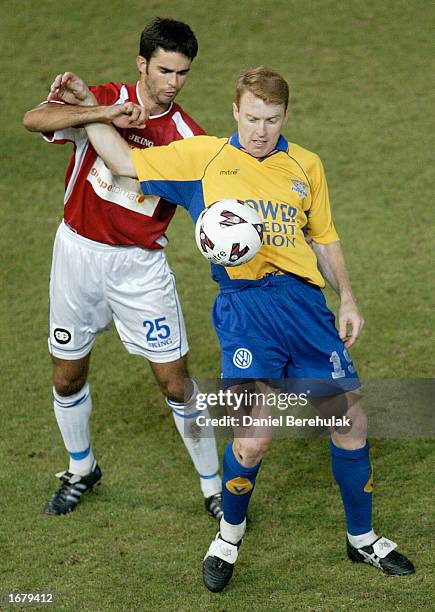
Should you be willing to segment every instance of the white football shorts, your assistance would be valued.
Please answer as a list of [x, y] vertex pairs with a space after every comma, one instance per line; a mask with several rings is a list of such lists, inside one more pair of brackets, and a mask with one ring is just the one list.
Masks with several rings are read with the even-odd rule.
[[49, 333], [48, 343], [50, 353], [56, 357], [68, 360], [80, 359], [90, 352], [98, 334], [108, 329], [114, 321], [119, 336], [129, 353], [142, 355], [152, 362], [164, 363], [178, 359], [189, 352], [184, 321], [175, 285], [175, 279], [162, 250], [149, 250], [137, 247], [116, 247], [92, 241], [77, 234], [63, 222], [57, 232], [54, 245], [50, 284]]

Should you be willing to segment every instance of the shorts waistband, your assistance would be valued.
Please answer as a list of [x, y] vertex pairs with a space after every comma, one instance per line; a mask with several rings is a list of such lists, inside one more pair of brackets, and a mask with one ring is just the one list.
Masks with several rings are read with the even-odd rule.
[[111, 245], [92, 240], [79, 234], [64, 221], [63, 219], [58, 230], [65, 238], [74, 242], [75, 243], [79, 243], [87, 248], [95, 251], [114, 252], [114, 250], [118, 251], [131, 251], [136, 249], [141, 252], [163, 252], [163, 249], [148, 249], [138, 246]]
[[321, 291], [320, 287], [299, 276], [292, 273], [285, 273], [281, 274], [270, 274], [256, 280], [233, 280], [227, 283], [220, 283], [220, 293], [229, 293], [251, 288], [258, 288], [276, 286], [283, 284], [299, 283], [307, 286], [315, 290]]

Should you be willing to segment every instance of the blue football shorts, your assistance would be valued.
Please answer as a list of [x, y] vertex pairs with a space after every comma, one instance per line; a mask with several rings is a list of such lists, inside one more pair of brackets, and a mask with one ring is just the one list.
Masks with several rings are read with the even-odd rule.
[[264, 379], [282, 382], [277, 386], [284, 387], [292, 381], [301, 390], [309, 387], [313, 396], [331, 395], [356, 389], [361, 385], [351, 358], [338, 334], [333, 313], [327, 307], [325, 298], [321, 289], [293, 275], [271, 275], [240, 289], [224, 291], [217, 296], [213, 309], [213, 323], [220, 343], [222, 355], [222, 379], [233, 379], [234, 384], [249, 379]]

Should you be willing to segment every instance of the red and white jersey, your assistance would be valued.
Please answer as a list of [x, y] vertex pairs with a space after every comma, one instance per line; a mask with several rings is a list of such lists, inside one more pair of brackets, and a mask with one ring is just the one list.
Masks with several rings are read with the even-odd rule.
[[[138, 181], [129, 178], [114, 176], [97, 154], [89, 141], [84, 128], [76, 127], [43, 134], [44, 139], [50, 143], [61, 144], [72, 142], [74, 146], [73, 154], [68, 167], [65, 181], [64, 218], [67, 224], [80, 235], [92, 240], [116, 246], [139, 246], [150, 249], [163, 248], [168, 243], [164, 233], [176, 210], [176, 206], [158, 197], [143, 195]], [[167, 112], [149, 118], [145, 129], [117, 129], [131, 147], [142, 148], [163, 145], [196, 135], [205, 133], [178, 105], [173, 102]], [[139, 94], [139, 84], [108, 83], [90, 88], [100, 105], [120, 104], [129, 101], [142, 105]]]

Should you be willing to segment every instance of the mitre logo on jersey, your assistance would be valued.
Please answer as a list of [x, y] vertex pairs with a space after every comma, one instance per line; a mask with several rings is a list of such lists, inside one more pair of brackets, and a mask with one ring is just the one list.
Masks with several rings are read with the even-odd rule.
[[98, 156], [86, 179], [92, 186], [94, 191], [100, 198], [146, 216], [152, 216], [154, 213], [160, 198], [157, 196], [144, 196], [140, 189], [140, 184], [137, 180], [125, 177], [114, 177], [101, 158]]
[[220, 175], [236, 175], [239, 173], [240, 169], [239, 168], [236, 168], [232, 169], [226, 169], [220, 170]]
[[305, 182], [302, 181], [298, 179], [291, 179], [293, 186], [291, 187], [291, 191], [295, 191], [299, 196], [302, 199], [307, 197], [308, 195], [308, 187]]

